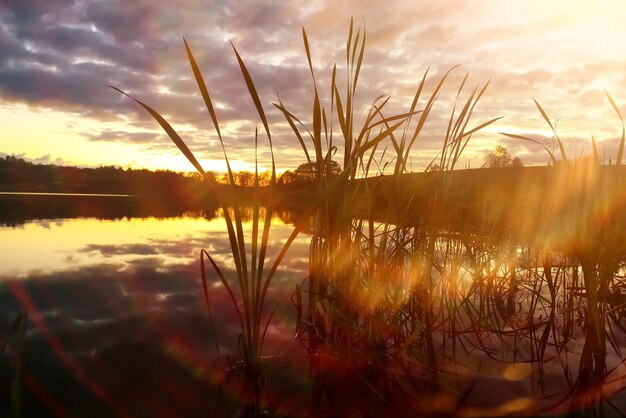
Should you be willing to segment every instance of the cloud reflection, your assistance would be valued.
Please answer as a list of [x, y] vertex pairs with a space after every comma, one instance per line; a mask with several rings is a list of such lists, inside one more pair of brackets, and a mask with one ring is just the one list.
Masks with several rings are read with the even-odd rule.
[[[165, 416], [177, 416], [185, 410], [192, 416], [207, 407], [206, 393], [214, 393], [213, 365], [215, 329], [211, 327], [202, 294], [196, 253], [201, 246], [210, 247], [215, 254], [224, 254], [228, 250], [222, 233], [213, 233], [205, 220], [174, 219], [156, 222], [139, 220], [105, 222], [111, 234], [120, 244], [101, 244], [109, 239], [87, 228], [101, 224], [87, 219], [77, 221], [86, 238], [74, 241], [70, 247], [50, 237], [45, 250], [59, 256], [58, 263], [48, 270], [35, 273], [21, 272], [19, 282], [5, 272], [0, 290], [0, 317], [6, 319], [28, 306], [33, 326], [28, 332], [25, 357], [29, 360], [28, 413], [31, 417], [54, 408], [46, 399], [53, 399], [59, 410], [74, 411], [78, 408], [91, 407], [108, 409], [122, 413], [135, 403], [143, 413], [158, 407]], [[286, 353], [299, 348], [292, 339], [296, 315], [289, 302], [295, 283], [303, 277], [303, 271], [285, 268], [282, 273], [295, 281], [277, 282], [268, 292], [268, 306], [279, 306], [267, 337], [267, 353]], [[219, 330], [218, 339], [222, 353], [236, 358], [239, 327], [230, 301], [223, 288], [212, 288], [210, 297], [214, 322]], [[67, 221], [56, 228], [46, 229], [36, 223], [25, 225], [22, 233], [52, 231], [67, 236], [76, 225]], [[74, 248], [81, 248], [80, 263], [62, 265], [63, 256]], [[117, 234], [120, 227], [137, 232], [129, 242]], [[291, 228], [280, 224], [275, 226], [277, 241]], [[75, 388], [65, 392], [58, 391], [59, 387]], [[232, 276], [234, 272], [225, 267], [226, 276]], [[196, 226], [205, 226], [195, 233], [190, 232]], [[201, 397], [196, 385], [206, 391]], [[161, 225], [161, 231], [153, 230], [156, 225]], [[212, 273], [209, 280], [217, 280]], [[16, 231], [3, 229], [2, 233]]]

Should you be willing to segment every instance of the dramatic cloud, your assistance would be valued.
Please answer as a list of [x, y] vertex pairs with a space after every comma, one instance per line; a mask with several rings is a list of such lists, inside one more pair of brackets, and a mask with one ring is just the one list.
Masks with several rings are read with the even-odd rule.
[[[302, 43], [301, 28], [307, 28], [317, 80], [324, 103], [328, 104], [332, 66], [336, 61], [341, 81], [345, 75], [345, 39], [351, 15], [359, 26], [363, 17], [367, 31], [367, 47], [357, 100], [364, 117], [368, 104], [380, 95], [391, 96], [387, 112], [407, 110], [423, 73], [430, 67], [426, 94], [450, 67], [461, 65], [450, 78], [414, 155], [415, 166], [423, 166], [435, 155], [445, 133], [445, 125], [464, 75], [469, 73], [462, 99], [479, 84], [492, 81], [474, 116], [476, 123], [498, 116], [505, 116], [498, 124], [473, 138], [465, 156], [475, 167], [497, 142], [503, 142], [529, 162], [544, 162], [545, 156], [526, 144], [516, 144], [496, 134], [500, 131], [550, 136], [549, 130], [534, 106], [533, 97], [540, 101], [552, 118], [559, 119], [563, 138], [587, 138], [591, 131], [610, 149], [621, 125], [602, 91], [607, 88], [626, 114], [626, 63], [622, 41], [626, 36], [623, 24], [626, 12], [618, 0], [577, 1], [465, 1], [417, 2], [405, 0], [344, 2], [316, 1], [269, 3], [246, 0], [236, 2], [187, 0], [183, 2], [102, 0], [10, 0], [0, 5], [0, 94], [4, 106], [28, 104], [29, 109], [45, 108], [89, 119], [91, 127], [68, 129], [68, 133], [88, 141], [109, 142], [134, 147], [135, 159], [141, 161], [140, 150], [154, 154], [171, 152], [171, 146], [156, 124], [142, 108], [106, 86], [113, 84], [152, 106], [168, 118], [202, 160], [220, 157], [211, 122], [192, 77], [182, 41], [183, 35], [190, 44], [210, 90], [230, 153], [252, 163], [254, 129], [261, 125], [228, 41], [234, 44], [243, 57], [254, 80], [271, 123], [280, 167], [293, 167], [303, 160], [298, 144], [280, 113], [271, 104], [281, 98], [286, 106], [306, 124], [311, 123], [312, 83]], [[12, 138], [3, 151], [35, 157], [30, 150], [14, 145], [21, 138]], [[582, 143], [572, 147], [580, 151]]]

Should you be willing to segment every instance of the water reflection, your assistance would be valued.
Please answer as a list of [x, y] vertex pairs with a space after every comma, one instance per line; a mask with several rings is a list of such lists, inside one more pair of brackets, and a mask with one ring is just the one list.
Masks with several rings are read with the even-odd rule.
[[[524, 172], [535, 179], [514, 183], [516, 172], [508, 171], [509, 178], [485, 181], [485, 171], [459, 176], [443, 172], [419, 178], [425, 197], [404, 192], [421, 189], [400, 184], [413, 178], [378, 177], [367, 180], [361, 193], [342, 192], [340, 202], [328, 202], [318, 212], [311, 254], [312, 268], [300, 308], [304, 313], [299, 332], [311, 356], [314, 405], [330, 414], [357, 416], [393, 414], [404, 416], [413, 414], [444, 415], [567, 414], [587, 416], [602, 416], [624, 412], [623, 350], [626, 331], [622, 313], [626, 305], [623, 280], [626, 257], [623, 177], [613, 170], [584, 165]], [[396, 198], [381, 202], [379, 194], [367, 191], [377, 187]], [[352, 218], [356, 207], [367, 221]], [[373, 206], [380, 209], [374, 216], [368, 209]], [[512, 185], [522, 192], [510, 194]], [[434, 182], [424, 188], [423, 179]]]
[[[26, 308], [30, 316], [24, 355], [27, 365], [25, 373], [26, 398], [24, 402], [27, 416], [65, 415], [113, 413], [134, 416], [204, 416], [214, 407], [218, 383], [222, 381], [225, 368], [214, 363], [214, 329], [210, 327], [202, 294], [198, 264], [199, 248], [209, 249], [219, 260], [227, 275], [232, 275], [230, 253], [223, 219], [185, 218], [140, 218], [116, 220], [74, 219], [28, 222], [17, 228], [0, 228], [0, 250], [4, 257], [0, 270], [0, 316], [4, 325], [2, 335], [9, 335], [11, 318]], [[268, 293], [268, 305], [278, 306], [267, 340], [267, 353], [290, 356], [292, 351], [302, 354], [293, 339], [295, 320], [290, 301], [294, 281], [302, 280], [307, 264], [308, 242], [303, 237], [291, 248], [289, 261], [283, 265]], [[234, 311], [218, 281], [212, 276], [211, 300], [221, 353], [236, 358], [238, 329]], [[276, 217], [273, 221], [273, 239], [269, 256], [273, 257], [292, 229]], [[221, 408], [224, 412], [236, 407], [225, 393]], [[250, 222], [244, 222], [244, 232], [250, 233]]]
[[[35, 220], [9, 228], [3, 228], [0, 246], [4, 259], [0, 267], [0, 276], [15, 277], [27, 277], [30, 273], [56, 271], [93, 265], [95, 260], [109, 264], [120, 271], [130, 264], [145, 263], [157, 263], [162, 267], [183, 262], [197, 261], [199, 249], [204, 248], [216, 254], [218, 258], [223, 259], [230, 254], [224, 221], [217, 210], [215, 217], [208, 219], [193, 213], [186, 217], [170, 218], [122, 218], [117, 220], [92, 218]], [[286, 239], [291, 230], [284, 222], [293, 222], [293, 214], [289, 216], [280, 213], [273, 217], [274, 231], [272, 238], [276, 246]], [[244, 230], [250, 232], [251, 213], [243, 210]]]
[[140, 196], [122, 196], [77, 194], [23, 193], [5, 193], [0, 195], [0, 225], [17, 226], [33, 220], [81, 218], [114, 219], [155, 217], [159, 218], [184, 216], [190, 212], [210, 218], [214, 217], [217, 208], [215, 203], [209, 204], [200, 200], [176, 199], [164, 199], [160, 197]]
[[[311, 359], [309, 345], [315, 338], [328, 338], [331, 323], [311, 322], [292, 305], [307, 308], [310, 236], [302, 235], [291, 248], [269, 290], [267, 307], [279, 306], [267, 334], [263, 373], [268, 409], [287, 416], [354, 416], [423, 414], [496, 416], [529, 413], [609, 415], [626, 412], [624, 351], [626, 347], [624, 249], [619, 245], [588, 244], [596, 253], [528, 244], [512, 238], [495, 240], [448, 230], [403, 230], [378, 223], [364, 226], [375, 238], [362, 234], [361, 254], [368, 254], [370, 244], [378, 249], [385, 233], [393, 243], [374, 269], [362, 259], [338, 258], [361, 278], [359, 293], [340, 289], [315, 302], [320, 312], [334, 306], [336, 331], [343, 352], [320, 351]], [[211, 274], [209, 290], [215, 327], [211, 326], [204, 304], [199, 269], [199, 248], [207, 248], [229, 278], [236, 276], [223, 218], [218, 211], [215, 217], [141, 218], [106, 220], [90, 218], [38, 220], [0, 229], [0, 335], [11, 335], [12, 318], [26, 308], [30, 314], [24, 349], [25, 412], [27, 416], [208, 416], [233, 416], [245, 396], [234, 372], [239, 358], [238, 336], [240, 332], [237, 316], [222, 284]], [[268, 259], [273, 259], [291, 231], [294, 214], [285, 212], [274, 217]], [[624, 230], [614, 222], [598, 240], [612, 240]], [[10, 349], [0, 370], [0, 379], [10, 380]], [[243, 210], [244, 236], [250, 236], [252, 212]], [[221, 363], [215, 359], [215, 342], [224, 356]], [[317, 408], [312, 405], [311, 394], [320, 393]], [[350, 308], [367, 318], [346, 314]], [[318, 374], [311, 376], [311, 363]]]

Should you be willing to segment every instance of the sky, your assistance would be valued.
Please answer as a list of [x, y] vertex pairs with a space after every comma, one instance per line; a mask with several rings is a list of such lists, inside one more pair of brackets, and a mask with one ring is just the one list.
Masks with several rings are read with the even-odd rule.
[[[376, 97], [389, 96], [388, 112], [406, 112], [424, 72], [429, 69], [425, 92], [430, 91], [446, 71], [457, 65], [448, 79], [412, 152], [409, 169], [422, 170], [440, 150], [449, 116], [463, 78], [468, 74], [460, 102], [477, 86], [490, 82], [468, 126], [474, 126], [498, 116], [503, 118], [471, 137], [458, 167], [480, 168], [487, 153], [500, 143], [527, 165], [546, 164], [549, 156], [534, 144], [501, 136], [500, 132], [529, 136], [550, 145], [553, 133], [532, 102], [538, 100], [554, 124], [571, 158], [590, 154], [592, 133], [604, 162], [614, 161], [623, 126], [604, 93], [606, 89], [626, 116], [626, 4], [621, 0], [457, 0], [315, 1], [191, 0], [3, 0], [0, 4], [0, 156], [11, 155], [37, 162], [84, 166], [106, 166], [193, 171], [192, 166], [145, 110], [109, 87], [116, 86], [155, 108], [171, 123], [200, 161], [205, 170], [222, 171], [225, 167], [217, 136], [196, 85], [185, 51], [183, 37], [187, 40], [202, 71], [216, 109], [229, 157], [234, 169], [252, 169], [255, 160], [254, 132], [261, 124], [247, 90], [230, 42], [238, 49], [256, 85], [272, 131], [277, 168], [290, 170], [306, 160], [299, 143], [280, 113], [271, 104], [280, 98], [288, 109], [310, 127], [314, 91], [302, 39], [302, 27], [307, 31], [314, 69], [323, 103], [328, 105], [331, 73], [335, 62], [342, 81], [345, 76], [345, 48], [351, 16], [367, 33], [364, 62], [355, 99], [357, 120], [362, 120]], [[265, 137], [259, 137], [259, 168], [270, 168]]]

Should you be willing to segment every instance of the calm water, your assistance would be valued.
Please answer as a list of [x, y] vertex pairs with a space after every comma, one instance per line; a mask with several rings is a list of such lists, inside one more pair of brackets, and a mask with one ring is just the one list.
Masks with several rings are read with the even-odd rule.
[[[200, 278], [199, 253], [203, 247], [229, 276], [233, 268], [224, 220], [220, 215], [211, 219], [195, 216], [169, 218], [96, 219], [88, 218], [32, 220], [12, 226], [0, 227], [0, 321], [3, 337], [9, 336], [12, 321], [18, 312], [28, 310], [29, 320], [25, 344], [25, 408], [28, 416], [68, 415], [99, 416], [204, 416], [215, 403], [216, 383], [221, 367], [215, 366], [215, 334], [205, 306]], [[303, 236], [294, 243], [268, 293], [268, 311], [278, 306], [267, 337], [267, 355], [283, 355], [275, 362], [278, 367], [285, 357], [303, 355], [294, 337], [295, 311], [290, 301], [295, 285], [304, 279], [308, 263], [308, 240]], [[211, 272], [210, 289], [213, 318], [222, 355], [236, 359], [238, 328], [233, 309], [222, 286]], [[292, 228], [276, 217], [272, 222], [270, 258], [280, 249]], [[3, 361], [1, 389], [5, 392], [10, 381], [10, 348]], [[250, 236], [250, 222], [244, 222], [244, 231]], [[8, 403], [7, 393], [2, 393], [3, 405]]]
[[[176, 417], [233, 416], [238, 410], [243, 388], [234, 375], [240, 356], [238, 345], [239, 323], [226, 291], [212, 271], [208, 280], [212, 317], [205, 307], [200, 277], [199, 249], [208, 251], [228, 277], [234, 277], [234, 267], [223, 217], [217, 212], [152, 217], [127, 206], [116, 206], [112, 212], [85, 205], [86, 211], [48, 219], [36, 210], [38, 204], [28, 204], [31, 211], [0, 220], [0, 295], [0, 337], [9, 342], [0, 363], [0, 401], [4, 412], [8, 411], [12, 367], [16, 351], [13, 326], [16, 315], [27, 310], [29, 316], [22, 353], [25, 416], [83, 416]], [[458, 394], [468, 393], [462, 416], [527, 414], [530, 409], [560, 415], [567, 412], [572, 388], [580, 391], [580, 358], [591, 337], [584, 324], [586, 309], [577, 264], [559, 253], [538, 251], [525, 245], [461, 240], [453, 237], [438, 240], [433, 261], [437, 271], [432, 291], [433, 335], [414, 334], [410, 338], [420, 346], [433, 345], [440, 390], [436, 397], [427, 396], [412, 408], [420, 411], [456, 403]], [[264, 368], [264, 390], [268, 405], [283, 416], [333, 416], [333, 412], [310, 409], [313, 384], [306, 350], [295, 336], [297, 314], [293, 302], [296, 286], [307, 282], [310, 235], [302, 234], [293, 244], [269, 289], [265, 317], [276, 307], [266, 338]], [[626, 349], [624, 299], [601, 301], [606, 319], [607, 348], [603, 396], [612, 402], [600, 414], [617, 416], [626, 410], [626, 397], [623, 390], [626, 373], [621, 354]], [[389, 360], [386, 373], [396, 392], [385, 395], [399, 403], [408, 402], [400, 389], [412, 393], [429, 373], [423, 365], [409, 365], [402, 356]], [[284, 212], [273, 218], [268, 258], [272, 261], [293, 229], [294, 213]], [[371, 392], [336, 388], [352, 397], [327, 401], [360, 404], [360, 408], [345, 409], [353, 416], [369, 416], [362, 397], [372, 398]], [[624, 257], [620, 253], [611, 281], [617, 295], [624, 276]], [[363, 388], [361, 383], [348, 378], [336, 384]], [[501, 287], [515, 278], [515, 294]], [[244, 221], [245, 237], [251, 236], [251, 221]], [[216, 343], [222, 356], [218, 361]]]

